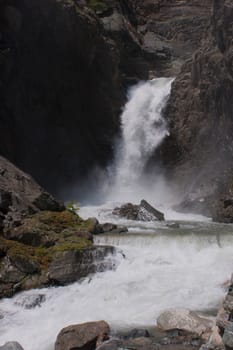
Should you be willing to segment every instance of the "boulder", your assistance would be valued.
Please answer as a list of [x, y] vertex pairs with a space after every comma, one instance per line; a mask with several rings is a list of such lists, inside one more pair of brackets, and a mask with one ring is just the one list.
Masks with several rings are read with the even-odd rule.
[[148, 213], [152, 214], [154, 217], [155, 218], [160, 221], [164, 221], [164, 214], [153, 207], [146, 201], [144, 200], [142, 200], [140, 204], [140, 207], [145, 209]]
[[91, 273], [104, 271], [107, 269], [114, 269], [114, 263], [107, 261], [105, 263], [104, 259], [107, 254], [113, 254], [116, 248], [109, 246], [97, 246], [95, 247], [91, 247], [83, 250], [79, 250], [75, 249], [71, 250], [68, 249], [64, 251], [58, 251], [55, 256], [48, 270], [49, 280], [58, 285], [63, 285], [74, 282], [81, 278], [86, 276]]
[[147, 337], [145, 338], [150, 337], [150, 335], [147, 329], [140, 329], [134, 328], [136, 329], [133, 329], [128, 333], [127, 334], [125, 337], [127, 339], [134, 338], [132, 339], [136, 338]]
[[115, 208], [112, 213], [118, 216], [123, 217], [129, 220], [144, 221], [163, 221], [164, 219], [164, 214], [153, 207], [146, 201], [142, 200], [139, 205], [135, 205], [131, 203], [127, 203], [123, 205], [120, 207]]
[[17, 342], [13, 341], [5, 343], [3, 346], [0, 346], [0, 350], [24, 350], [21, 345]]
[[95, 350], [103, 341], [107, 340], [109, 335], [110, 329], [109, 325], [104, 321], [99, 321], [97, 322], [90, 322], [81, 324], [73, 325], [63, 328], [58, 335], [56, 341], [55, 346], [55, 350], [72, 350], [76, 349], [83, 350]]
[[223, 336], [223, 342], [227, 350], [229, 350], [233, 349], [233, 322], [229, 322], [225, 329]]
[[31, 309], [37, 307], [41, 307], [41, 304], [45, 302], [46, 300], [46, 296], [43, 294], [31, 294], [33, 295], [19, 296], [19, 297], [15, 302], [14, 304], [19, 305], [25, 308], [26, 309]]
[[202, 335], [202, 334], [210, 331], [213, 326], [213, 320], [208, 318], [201, 317], [196, 313], [187, 309], [168, 309], [159, 316], [157, 320], [157, 325], [160, 329], [168, 331], [174, 329], [179, 329], [195, 333], [198, 335]]
[[20, 224], [22, 219], [26, 215], [32, 214], [42, 210], [59, 211], [64, 210], [64, 205], [55, 200], [52, 195], [51, 195], [44, 190], [34, 181], [32, 177], [23, 172], [7, 160], [0, 156], [0, 231], [5, 225], [5, 229], [9, 229]]

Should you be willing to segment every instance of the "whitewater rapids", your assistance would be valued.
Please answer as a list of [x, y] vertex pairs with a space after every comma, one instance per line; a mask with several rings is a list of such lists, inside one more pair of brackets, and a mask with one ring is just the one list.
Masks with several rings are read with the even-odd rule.
[[[99, 273], [80, 282], [64, 287], [35, 290], [22, 293], [11, 299], [0, 300], [0, 313], [3, 317], [0, 321], [0, 344], [12, 340], [18, 340], [26, 350], [52, 350], [58, 332], [67, 325], [103, 319], [109, 322], [113, 332], [127, 328], [140, 327], [153, 327], [160, 312], [171, 307], [186, 307], [193, 310], [213, 312], [219, 305], [225, 293], [222, 284], [231, 276], [233, 261], [233, 240], [232, 227], [224, 225], [218, 225], [210, 223], [180, 222], [180, 229], [170, 229], [163, 225], [153, 230], [147, 227], [131, 227], [130, 232], [123, 235], [102, 235], [96, 237], [96, 244], [111, 244], [117, 247], [119, 253], [112, 258], [118, 266], [116, 270]], [[45, 301], [39, 308], [25, 309], [23, 305], [26, 299], [35, 294], [45, 294]]]

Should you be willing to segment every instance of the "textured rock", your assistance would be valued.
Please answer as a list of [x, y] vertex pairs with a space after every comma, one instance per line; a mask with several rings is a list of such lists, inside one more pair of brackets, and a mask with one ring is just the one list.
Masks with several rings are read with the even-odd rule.
[[233, 349], [233, 322], [228, 322], [230, 323], [226, 326], [223, 336], [223, 342], [226, 347], [227, 350], [229, 350]]
[[213, 325], [213, 321], [209, 319], [201, 317], [196, 313], [192, 311], [185, 309], [170, 309], [165, 311], [158, 317], [157, 322], [158, 327], [162, 329], [162, 330], [166, 330], [179, 329], [195, 333], [200, 335], [206, 332], [210, 331]]
[[107, 269], [113, 269], [114, 267], [113, 263], [111, 264], [105, 263], [104, 260], [107, 254], [114, 254], [114, 247], [108, 246], [98, 246], [83, 250], [69, 250], [62, 252], [58, 252], [55, 256], [52, 263], [49, 268], [48, 272], [50, 281], [52, 281], [57, 284], [62, 285], [77, 281], [79, 279], [86, 276], [91, 273], [97, 272], [101, 272]]
[[164, 214], [151, 206], [149, 203], [144, 200], [142, 200], [140, 204], [141, 205], [135, 205], [131, 203], [127, 203], [118, 208], [118, 207], [114, 209], [112, 213], [117, 216], [124, 217], [129, 220], [150, 221], [158, 221], [156, 220], [163, 221], [164, 219]]
[[81, 324], [69, 326], [61, 330], [57, 337], [55, 345], [55, 350], [71, 350], [75, 349], [86, 350], [95, 350], [104, 340], [108, 339], [108, 335], [110, 331], [109, 325], [104, 321], [100, 321], [96, 322], [92, 322]]
[[215, 203], [216, 199], [227, 196], [231, 198], [232, 186], [232, 101], [233, 95], [232, 62], [233, 58], [232, 53], [233, 3], [228, 1], [213, 1], [213, 7], [211, 25], [200, 47], [193, 55], [192, 60], [187, 60], [172, 86], [171, 94], [165, 114], [169, 121], [170, 137], [166, 139], [162, 147], [163, 159], [169, 174], [181, 193], [185, 196], [189, 195], [193, 201], [199, 198], [207, 198], [212, 196], [212, 200], [206, 200], [205, 206], [216, 220], [230, 222], [230, 206], [223, 208], [226, 214], [219, 213], [218, 206], [223, 204]]
[[[63, 205], [54, 199], [51, 195], [46, 192], [34, 181], [32, 177], [26, 174], [4, 158], [0, 156], [0, 205], [1, 227], [5, 226], [5, 229], [19, 225], [23, 217], [29, 214], [35, 213], [41, 210], [51, 210], [60, 211], [64, 209]], [[41, 206], [41, 200], [43, 203], [43, 209]]]

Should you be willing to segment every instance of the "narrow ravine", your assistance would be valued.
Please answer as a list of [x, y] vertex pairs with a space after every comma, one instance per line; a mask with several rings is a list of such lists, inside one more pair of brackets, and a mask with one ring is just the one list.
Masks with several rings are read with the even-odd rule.
[[[183, 307], [211, 314], [215, 313], [225, 293], [223, 285], [231, 275], [233, 260], [233, 235], [232, 226], [214, 224], [207, 218], [190, 214], [179, 214], [171, 210], [173, 195], [169, 185], [164, 182], [160, 175], [156, 176], [156, 166], [151, 173], [145, 171], [149, 159], [161, 142], [169, 133], [162, 112], [170, 92], [172, 80], [163, 78], [142, 83], [130, 90], [128, 102], [122, 115], [122, 138], [119, 142], [114, 163], [110, 168], [111, 181], [106, 178], [105, 189], [101, 207], [91, 205], [80, 208], [79, 213], [83, 218], [96, 216], [100, 222], [114, 222], [120, 225], [126, 225], [130, 232], [115, 235], [111, 234], [95, 236], [95, 243], [102, 245], [114, 245], [118, 252], [113, 256], [108, 256], [115, 268], [109, 271], [100, 272], [81, 281], [68, 286], [29, 291], [20, 294], [11, 299], [0, 300], [0, 343], [16, 339], [26, 350], [52, 350], [58, 332], [65, 326], [87, 321], [104, 320], [110, 323], [112, 332], [140, 326], [153, 327], [159, 314], [164, 310], [171, 307]], [[114, 207], [127, 201], [137, 202], [143, 198], [146, 199], [165, 213], [166, 222], [134, 222], [116, 217], [111, 213]], [[26, 306], [39, 295], [39, 304], [32, 308]], [[171, 227], [167, 225], [176, 222], [176, 226]]]

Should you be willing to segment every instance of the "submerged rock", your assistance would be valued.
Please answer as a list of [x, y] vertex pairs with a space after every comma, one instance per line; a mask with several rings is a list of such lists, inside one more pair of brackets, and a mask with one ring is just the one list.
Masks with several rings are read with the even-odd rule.
[[210, 331], [213, 326], [213, 320], [207, 318], [201, 317], [196, 313], [187, 309], [170, 309], [165, 311], [158, 317], [157, 322], [158, 327], [166, 331], [174, 329], [178, 329], [183, 330], [190, 332], [196, 333], [198, 335], [205, 333]]
[[108, 223], [100, 224], [98, 220], [95, 218], [89, 218], [88, 221], [90, 223], [89, 230], [92, 234], [96, 234], [109, 233], [109, 232], [114, 233], [121, 233], [126, 232], [128, 231], [127, 227], [123, 226], [117, 226], [117, 225], [112, 223]]
[[24, 350], [21, 345], [17, 342], [13, 341], [5, 343], [3, 346], [0, 346], [0, 350]]
[[22, 299], [20, 296], [18, 300], [16, 300], [15, 304], [21, 306], [26, 309], [31, 309], [37, 307], [41, 307], [41, 304], [45, 302], [46, 300], [46, 298], [44, 294], [31, 294], [33, 295], [24, 296]]
[[63, 328], [58, 335], [56, 341], [55, 346], [55, 350], [72, 350], [76, 349], [83, 350], [95, 350], [103, 341], [107, 340], [109, 335], [110, 329], [109, 325], [104, 321], [99, 321], [97, 322], [90, 322], [81, 324], [73, 325]]
[[135, 205], [131, 203], [127, 203], [123, 205], [120, 207], [115, 208], [112, 213], [118, 216], [123, 217], [129, 220], [144, 221], [163, 221], [164, 219], [164, 214], [153, 207], [147, 202], [145, 200], [141, 200], [140, 205]]

